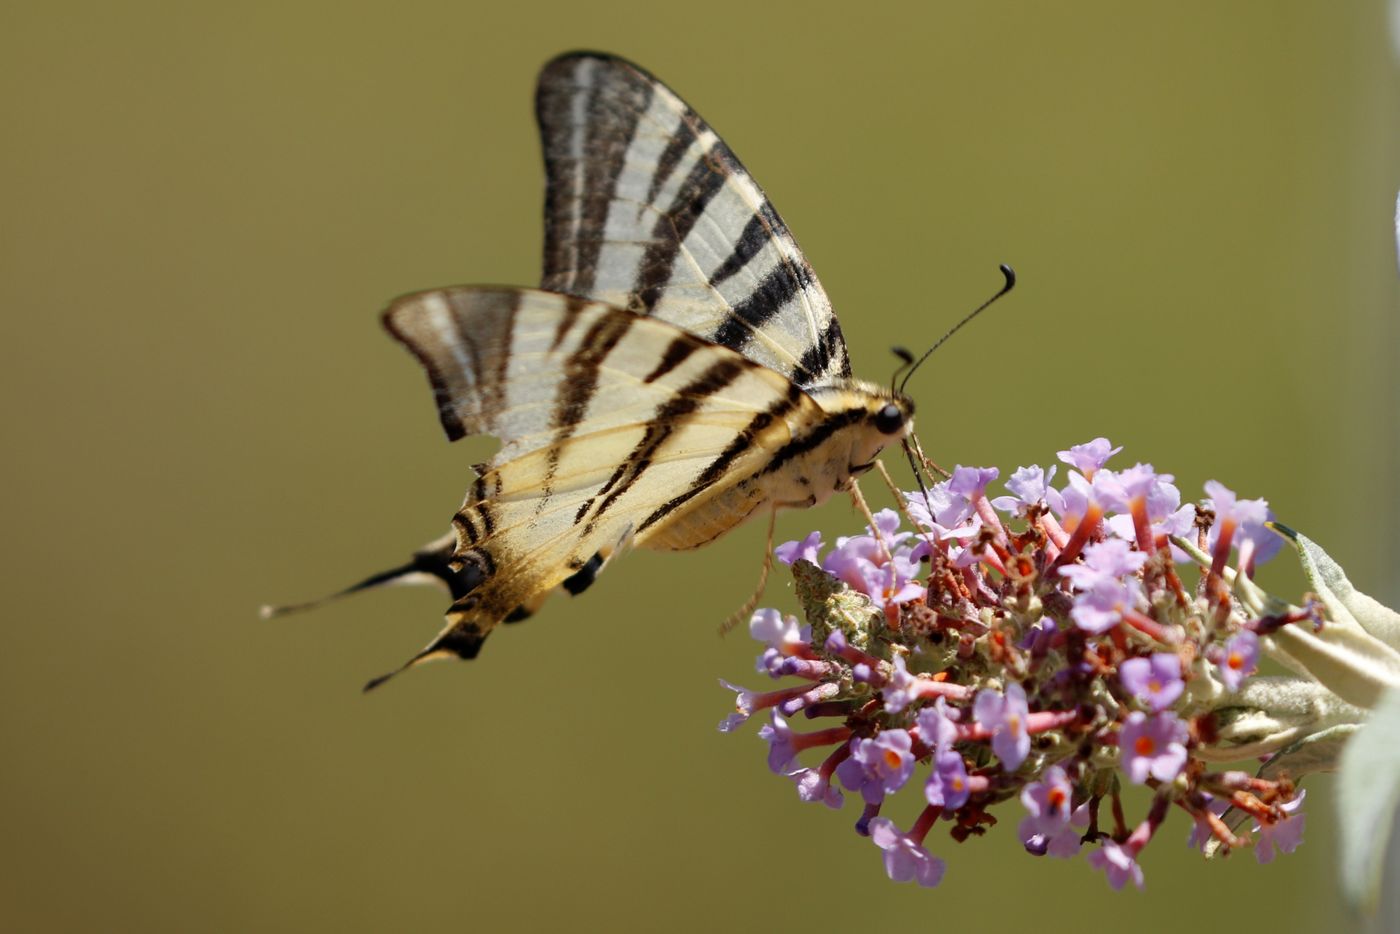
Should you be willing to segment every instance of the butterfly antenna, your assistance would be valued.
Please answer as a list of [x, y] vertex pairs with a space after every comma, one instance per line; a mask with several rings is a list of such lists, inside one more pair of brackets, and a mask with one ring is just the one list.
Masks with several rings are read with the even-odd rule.
[[891, 394], [895, 393], [896, 389], [896, 383], [903, 372], [908, 368], [913, 366], [915, 362], [915, 358], [912, 352], [902, 346], [891, 346], [891, 352], [902, 361], [892, 375], [890, 384]]
[[1016, 274], [1008, 264], [1000, 264], [999, 268], [1005, 278], [1004, 284], [999, 291], [983, 303], [954, 326], [905, 371], [903, 381], [899, 384], [898, 393], [902, 394], [909, 379], [922, 363], [939, 347], [965, 325], [1014, 288], [1016, 281]]

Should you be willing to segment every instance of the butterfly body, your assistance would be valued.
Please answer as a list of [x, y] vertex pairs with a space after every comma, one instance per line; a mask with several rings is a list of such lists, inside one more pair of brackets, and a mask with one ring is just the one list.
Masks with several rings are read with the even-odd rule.
[[384, 314], [385, 327], [423, 364], [449, 440], [485, 433], [501, 440], [501, 449], [477, 470], [448, 536], [421, 549], [407, 565], [369, 578], [350, 591], [389, 582], [424, 580], [442, 585], [453, 595], [445, 629], [403, 667], [443, 655], [471, 658], [498, 623], [524, 619], [557, 589], [580, 594], [615, 555], [629, 547], [687, 551], [707, 544], [753, 516], [822, 503], [872, 466], [881, 448], [906, 436], [913, 425], [908, 398], [851, 376], [846, 346], [828, 299], [780, 217], [728, 147], [689, 107], [656, 79], [627, 61], [594, 53], [574, 53], [552, 61], [542, 72], [536, 100], [547, 169], [545, 263], [541, 289], [466, 286], [415, 293], [395, 301]]

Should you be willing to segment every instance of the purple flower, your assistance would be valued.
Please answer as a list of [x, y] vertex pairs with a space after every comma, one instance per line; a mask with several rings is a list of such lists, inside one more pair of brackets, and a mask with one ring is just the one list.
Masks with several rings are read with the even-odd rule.
[[951, 748], [957, 737], [958, 732], [953, 710], [949, 708], [944, 698], [939, 696], [932, 707], [927, 707], [919, 711], [916, 722], [922, 739], [925, 744], [938, 750]]
[[918, 698], [917, 687], [919, 679], [907, 671], [907, 666], [903, 655], [896, 654], [893, 658], [893, 669], [889, 679], [882, 691], [886, 711], [890, 713], [899, 713]]
[[1306, 816], [1301, 813], [1296, 813], [1301, 806], [1305, 792], [1301, 791], [1293, 800], [1281, 806], [1287, 817], [1270, 824], [1256, 824], [1254, 829], [1258, 836], [1255, 851], [1258, 862], [1262, 864], [1272, 862], [1276, 855], [1275, 848], [1284, 853], [1292, 853], [1301, 842]]
[[785, 616], [775, 609], [764, 608], [756, 611], [752, 616], [749, 623], [749, 630], [751, 637], [773, 648], [782, 648], [807, 642], [811, 636], [803, 634], [803, 630], [810, 628], [801, 626], [795, 616], [789, 615]]
[[1243, 680], [1256, 670], [1259, 652], [1257, 635], [1249, 630], [1242, 630], [1226, 642], [1223, 655], [1218, 662], [1221, 679], [1227, 689], [1232, 692], [1238, 691]]
[[1026, 785], [1020, 797], [1029, 814], [1020, 824], [1018, 831], [1023, 843], [1033, 835], [1052, 836], [1069, 825], [1072, 814], [1072, 788], [1064, 769], [1057, 765], [1048, 769], [1043, 780]]
[[1060, 569], [1060, 574], [1069, 579], [1078, 593], [1070, 614], [1078, 627], [1093, 634], [1103, 633], [1117, 625], [1125, 611], [1135, 608], [1141, 594], [1141, 585], [1136, 575], [1148, 559], [1146, 554], [1132, 549], [1128, 542], [1117, 538], [1085, 546], [1084, 563], [1068, 565]]
[[1099, 849], [1090, 853], [1088, 859], [1091, 866], [1105, 872], [1112, 887], [1116, 890], [1121, 889], [1125, 883], [1131, 879], [1140, 890], [1144, 885], [1143, 871], [1136, 862], [1135, 855], [1125, 847], [1109, 839], [1104, 839]]
[[1145, 553], [1133, 549], [1129, 542], [1117, 538], [1086, 545], [1083, 552], [1084, 558], [1083, 564], [1070, 564], [1060, 569], [1060, 574], [1069, 579], [1077, 589], [1088, 590], [1101, 581], [1116, 581], [1135, 577], [1149, 559]]
[[876, 577], [877, 585], [868, 593], [876, 607], [882, 608], [922, 598], [926, 589], [916, 580], [922, 569], [917, 560], [911, 560], [907, 554], [895, 553], [884, 567], [881, 574]]
[[1030, 738], [1026, 728], [1026, 720], [1029, 711], [1025, 692], [1019, 684], [1013, 682], [1008, 685], [1004, 696], [992, 690], [980, 690], [974, 701], [974, 716], [981, 726], [992, 733], [992, 747], [1006, 771], [1015, 771], [1029, 754]]
[[737, 695], [735, 702], [736, 711], [728, 715], [717, 727], [720, 732], [732, 732], [748, 720], [754, 711], [753, 702], [756, 693], [720, 678], [720, 684], [727, 689], [734, 691]]
[[798, 646], [808, 643], [810, 639], [810, 626], [802, 626], [793, 615], [785, 616], [775, 609], [761, 608], [752, 615], [749, 625], [749, 633], [755, 640], [765, 643], [767, 647], [759, 656], [755, 667], [758, 672], [768, 674], [774, 678], [780, 677], [785, 673], [781, 666], [786, 658], [791, 655]]
[[876, 530], [867, 535], [839, 538], [835, 547], [822, 562], [823, 570], [842, 581], [852, 588], [869, 596], [880, 608], [922, 597], [924, 589], [915, 579], [922, 569], [910, 549], [900, 546], [912, 533], [898, 533], [899, 517], [893, 510], [883, 510], [875, 515]]
[[927, 493], [905, 493], [906, 504], [911, 516], [917, 524], [940, 535], [962, 524], [975, 514], [975, 506], [967, 497], [951, 491], [949, 481], [944, 481], [928, 489]]
[[1111, 578], [1102, 578], [1094, 583], [1091, 589], [1077, 595], [1070, 611], [1071, 617], [1079, 628], [1092, 634], [1100, 634], [1108, 631], [1120, 622], [1125, 611], [1134, 608], [1141, 593], [1141, 586], [1137, 580], [1117, 581]]
[[1089, 824], [1088, 801], [1076, 809], [1072, 809], [1072, 788], [1065, 772], [1060, 766], [1053, 766], [1047, 771], [1044, 780], [1026, 785], [1021, 794], [1021, 801], [1030, 814], [1019, 823], [1018, 834], [1027, 850], [1038, 855], [1046, 854], [1058, 858], [1069, 858], [1077, 854], [1082, 842], [1082, 832]]
[[[1154, 537], [1165, 535], [1185, 535], [1194, 525], [1195, 511], [1192, 506], [1182, 506], [1180, 492], [1173, 484], [1173, 476], [1169, 474], [1154, 474], [1150, 465], [1139, 465], [1115, 477], [1122, 488], [1125, 499], [1122, 507], [1124, 514], [1110, 516], [1105, 522], [1113, 534], [1129, 541], [1135, 541], [1137, 536], [1134, 518], [1130, 513], [1132, 497], [1139, 496], [1144, 499], [1147, 519]], [[1177, 560], [1188, 560], [1184, 553], [1180, 553]], [[1144, 482], [1145, 476], [1151, 482]]]
[[1185, 724], [1171, 713], [1159, 713], [1149, 716], [1140, 712], [1131, 712], [1120, 733], [1119, 743], [1123, 768], [1132, 782], [1143, 785], [1149, 776], [1164, 782], [1172, 782], [1185, 766], [1188, 754], [1185, 745], [1188, 735]]
[[974, 501], [984, 496], [986, 486], [996, 479], [1000, 472], [998, 468], [982, 468], [958, 466], [954, 470], [948, 485], [949, 491], [970, 501]]
[[1216, 517], [1208, 536], [1208, 551], [1235, 546], [1239, 554], [1239, 564], [1246, 570], [1273, 557], [1281, 548], [1283, 540], [1264, 525], [1273, 517], [1266, 501], [1262, 499], [1243, 500], [1237, 498], [1235, 493], [1215, 480], [1205, 482], [1205, 489], [1211, 500]]
[[851, 755], [837, 767], [837, 776], [847, 789], [860, 792], [868, 804], [882, 800], [885, 794], [895, 792], [906, 783], [913, 770], [915, 760], [911, 752], [912, 740], [908, 732], [902, 729], [884, 729], [873, 738], [852, 738], [851, 743]]
[[1088, 443], [1072, 446], [1069, 450], [1057, 452], [1059, 459], [1081, 471], [1087, 477], [1091, 477], [1112, 456], [1122, 450], [1121, 446], [1114, 449], [1106, 438], [1099, 437]]
[[946, 869], [944, 861], [928, 853], [920, 843], [901, 831], [887, 818], [875, 818], [869, 822], [871, 839], [884, 851], [884, 862], [887, 874], [894, 882], [917, 881], [921, 886], [933, 887], [939, 884]]
[[970, 794], [969, 778], [962, 755], [954, 750], [945, 748], [936, 751], [934, 757], [934, 768], [925, 786], [925, 797], [929, 804], [951, 810], [956, 810], [966, 803]]
[[789, 541], [778, 546], [774, 550], [775, 557], [782, 563], [786, 565], [793, 565], [799, 560], [805, 560], [815, 564], [819, 563], [819, 552], [824, 543], [820, 531], [814, 531], [800, 541]]
[[772, 714], [770, 723], [759, 729], [759, 738], [769, 743], [768, 764], [771, 771], [777, 774], [785, 774], [794, 763], [800, 750], [794, 746], [794, 735], [787, 723], [775, 710]]
[[1019, 467], [1004, 485], [1015, 495], [992, 499], [991, 504], [999, 510], [1021, 516], [1033, 505], [1044, 503], [1057, 513], [1064, 512], [1064, 504], [1059, 492], [1049, 486], [1057, 470], [1057, 466], [1052, 466], [1047, 474], [1041, 467], [1033, 465], [1028, 467]]
[[844, 797], [841, 792], [830, 784], [829, 776], [818, 769], [804, 768], [787, 774], [797, 786], [800, 799], [806, 803], [821, 802], [832, 809], [840, 809], [844, 803]]
[[1077, 855], [1083, 844], [1083, 836], [1090, 823], [1089, 802], [1086, 802], [1074, 810], [1071, 816], [1069, 826], [1046, 839], [1044, 844], [1046, 855], [1060, 859], [1067, 859]]
[[1181, 662], [1174, 653], [1156, 653], [1148, 657], [1140, 657], [1128, 659], [1119, 665], [1119, 675], [1122, 686], [1155, 711], [1163, 711], [1170, 707], [1182, 693], [1184, 685], [1181, 675]]

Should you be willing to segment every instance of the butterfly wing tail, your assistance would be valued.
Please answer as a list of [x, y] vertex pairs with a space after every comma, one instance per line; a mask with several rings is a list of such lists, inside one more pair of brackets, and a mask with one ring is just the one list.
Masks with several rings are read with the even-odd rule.
[[314, 600], [291, 604], [267, 605], [260, 608], [261, 618], [269, 619], [314, 609], [352, 594], [389, 585], [435, 585], [446, 589], [457, 599], [469, 592], [473, 585], [469, 573], [454, 569], [450, 563], [457, 540], [456, 533], [450, 533], [416, 551], [410, 560], [403, 564], [371, 575], [343, 589]]
[[448, 625], [430, 643], [399, 667], [372, 679], [365, 684], [362, 690], [368, 692], [380, 686], [395, 676], [422, 663], [438, 659], [455, 658], [466, 660], [475, 658], [494, 624], [484, 624], [470, 611], [459, 610], [455, 607], [447, 613]]

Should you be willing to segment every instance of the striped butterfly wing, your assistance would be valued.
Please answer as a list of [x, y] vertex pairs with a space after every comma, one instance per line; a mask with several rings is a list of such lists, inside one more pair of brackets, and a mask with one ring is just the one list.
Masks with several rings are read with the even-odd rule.
[[544, 289], [597, 299], [669, 322], [735, 351], [804, 386], [851, 375], [847, 350], [829, 300], [781, 218], [730, 149], [699, 116], [659, 80], [629, 62], [595, 53], [576, 53], [553, 60], [542, 72], [536, 96], [547, 174]]
[[448, 584], [455, 598], [444, 631], [408, 664], [446, 655], [473, 657], [496, 622], [527, 617], [555, 588], [581, 592], [616, 551], [629, 544], [690, 548], [742, 521], [764, 496], [757, 486], [722, 510], [705, 510], [709, 497], [757, 474], [792, 437], [790, 425], [820, 421], [821, 409], [787, 378], [727, 348], [704, 340], [665, 321], [576, 297], [525, 289], [463, 287], [414, 294], [396, 301], [385, 314], [385, 325], [425, 366], [449, 438], [485, 432], [502, 440], [501, 450], [484, 466], [453, 521], [455, 537], [443, 550], [437, 576]]

